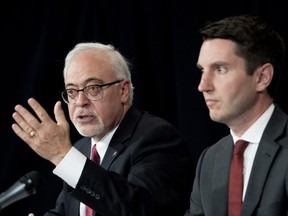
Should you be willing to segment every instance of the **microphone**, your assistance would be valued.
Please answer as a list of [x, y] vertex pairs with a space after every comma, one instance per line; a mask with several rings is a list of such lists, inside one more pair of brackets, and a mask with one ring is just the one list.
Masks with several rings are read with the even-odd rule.
[[41, 177], [39, 172], [35, 171], [32, 171], [23, 176], [9, 188], [4, 192], [0, 194], [0, 211], [7, 206], [19, 200], [34, 194], [39, 191], [38, 190], [41, 185], [42, 187], [43, 180]]

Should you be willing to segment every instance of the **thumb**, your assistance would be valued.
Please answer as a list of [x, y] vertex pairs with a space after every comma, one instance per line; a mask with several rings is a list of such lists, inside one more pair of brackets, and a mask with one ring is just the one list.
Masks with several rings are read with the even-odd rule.
[[69, 124], [67, 120], [66, 119], [65, 114], [61, 106], [61, 101], [57, 101], [54, 107], [54, 111], [55, 119], [57, 123], [57, 124], [62, 125], [66, 127], [69, 127]]

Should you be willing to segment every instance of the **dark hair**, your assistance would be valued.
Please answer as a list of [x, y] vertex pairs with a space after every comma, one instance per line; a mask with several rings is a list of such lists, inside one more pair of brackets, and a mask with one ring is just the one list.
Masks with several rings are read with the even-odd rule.
[[216, 38], [229, 39], [236, 43], [236, 47], [235, 54], [245, 59], [246, 69], [248, 74], [253, 74], [258, 67], [266, 63], [271, 63], [274, 69], [274, 75], [270, 85], [268, 87], [268, 92], [273, 99], [275, 96], [278, 85], [284, 65], [285, 55], [285, 45], [281, 36], [266, 23], [257, 16], [241, 15], [239, 16], [228, 17], [212, 23], [208, 23], [204, 28], [200, 29], [200, 33], [204, 41], [205, 40]]

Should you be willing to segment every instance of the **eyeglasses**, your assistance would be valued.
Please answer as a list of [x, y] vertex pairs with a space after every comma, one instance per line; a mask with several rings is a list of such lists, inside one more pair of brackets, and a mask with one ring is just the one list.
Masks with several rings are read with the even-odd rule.
[[122, 78], [121, 80], [117, 80], [109, 83], [101, 84], [90, 85], [85, 87], [81, 89], [65, 89], [61, 94], [63, 100], [68, 104], [75, 104], [78, 97], [80, 91], [83, 91], [84, 95], [90, 100], [95, 101], [102, 99], [103, 95], [103, 92], [102, 87], [109, 86], [116, 84], [124, 80]]

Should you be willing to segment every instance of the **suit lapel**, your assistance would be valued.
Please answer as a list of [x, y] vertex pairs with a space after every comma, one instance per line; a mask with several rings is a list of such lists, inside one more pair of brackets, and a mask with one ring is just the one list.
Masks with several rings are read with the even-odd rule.
[[281, 111], [279, 107], [275, 106], [275, 109], [273, 113], [263, 134], [256, 153], [251, 173], [249, 180], [241, 215], [251, 215], [257, 206], [261, 198], [262, 191], [268, 175], [269, 175], [269, 171], [276, 156], [277, 152], [280, 148], [278, 142], [282, 141], [278, 139], [283, 132], [284, 128], [286, 127], [286, 123], [287, 119], [285, 114]]
[[224, 140], [221, 147], [220, 148], [216, 156], [215, 161], [213, 173], [213, 181], [212, 203], [213, 214], [214, 215], [226, 215], [227, 213], [227, 206], [228, 198], [227, 200], [228, 190], [228, 182], [230, 166], [231, 157], [233, 148], [233, 144], [232, 137], [228, 135], [228, 139]]
[[269, 174], [269, 170], [276, 155], [278, 148], [279, 150], [279, 145], [273, 142], [271, 146], [271, 141], [267, 142], [268, 141], [262, 141], [259, 145], [254, 161], [253, 167], [251, 171], [251, 175], [250, 176], [246, 194], [245, 195], [245, 199], [243, 205], [242, 215], [252, 215], [252, 213], [256, 207], [258, 203], [261, 198], [262, 191], [268, 175]]
[[104, 157], [102, 161], [101, 166], [107, 170], [108, 170], [111, 164], [118, 156], [130, 143], [129, 141], [134, 132], [134, 130], [143, 114], [133, 106], [128, 110], [128, 111], [115, 132], [110, 142]]
[[106, 168], [104, 169], [108, 170], [111, 164], [118, 155], [125, 147], [125, 146], [120, 143], [120, 144], [115, 145], [111, 146], [109, 146], [106, 152], [102, 162], [101, 165], [101, 167]]

